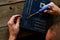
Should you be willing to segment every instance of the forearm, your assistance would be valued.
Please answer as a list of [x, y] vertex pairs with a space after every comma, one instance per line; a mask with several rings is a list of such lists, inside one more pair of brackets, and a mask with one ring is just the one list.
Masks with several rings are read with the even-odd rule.
[[15, 40], [16, 38], [16, 36], [9, 36], [9, 40]]

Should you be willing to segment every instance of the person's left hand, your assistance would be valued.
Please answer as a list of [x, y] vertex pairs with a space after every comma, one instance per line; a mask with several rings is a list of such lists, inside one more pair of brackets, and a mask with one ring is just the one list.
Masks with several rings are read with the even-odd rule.
[[[19, 29], [20, 17], [19, 15], [15, 15], [13, 16], [12, 16], [8, 22], [9, 34], [9, 40], [15, 40], [17, 35], [19, 31]], [[16, 23], [14, 23], [16, 16], [17, 18]]]

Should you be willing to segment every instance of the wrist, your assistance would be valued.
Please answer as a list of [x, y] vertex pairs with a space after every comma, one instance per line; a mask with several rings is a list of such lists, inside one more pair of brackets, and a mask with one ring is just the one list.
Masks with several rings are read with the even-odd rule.
[[15, 40], [16, 38], [16, 36], [14, 36], [10, 35], [9, 38], [9, 40]]

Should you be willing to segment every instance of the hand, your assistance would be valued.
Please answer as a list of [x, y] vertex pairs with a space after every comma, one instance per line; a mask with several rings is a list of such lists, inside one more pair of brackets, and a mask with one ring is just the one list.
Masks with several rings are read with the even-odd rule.
[[[20, 17], [19, 15], [15, 15], [13, 16], [12, 16], [8, 22], [9, 34], [9, 40], [15, 40], [17, 35], [19, 31], [19, 29]], [[17, 18], [16, 23], [14, 23], [16, 16]]]
[[60, 8], [52, 2], [51, 3], [47, 4], [51, 6], [51, 10], [46, 10], [43, 12], [45, 12], [55, 15], [60, 15]]

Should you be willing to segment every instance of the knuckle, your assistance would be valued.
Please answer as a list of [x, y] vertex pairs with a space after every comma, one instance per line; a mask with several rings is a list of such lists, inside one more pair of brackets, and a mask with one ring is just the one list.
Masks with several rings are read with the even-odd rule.
[[9, 25], [13, 25], [13, 23], [11, 22], [6, 23]]

